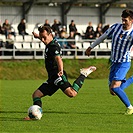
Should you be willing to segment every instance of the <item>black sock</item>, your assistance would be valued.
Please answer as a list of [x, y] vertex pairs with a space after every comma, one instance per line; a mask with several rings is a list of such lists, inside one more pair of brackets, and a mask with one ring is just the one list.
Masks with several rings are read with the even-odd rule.
[[82, 86], [85, 78], [85, 76], [81, 74], [74, 82], [73, 84], [73, 88], [77, 93]]
[[41, 98], [37, 97], [33, 98], [33, 103], [34, 105], [38, 105], [38, 106], [42, 107], [42, 105]]

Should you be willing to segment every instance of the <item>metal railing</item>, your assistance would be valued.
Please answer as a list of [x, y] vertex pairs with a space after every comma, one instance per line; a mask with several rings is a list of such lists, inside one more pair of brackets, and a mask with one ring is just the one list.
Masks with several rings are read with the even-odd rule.
[[[5, 47], [1, 47], [0, 50], [0, 59], [44, 59], [45, 49], [40, 46], [41, 43], [40, 41], [36, 41], [32, 40], [34, 41], [28, 42], [30, 41], [24, 41], [18, 42], [15, 41], [12, 49], [8, 49]], [[92, 54], [89, 57], [85, 54], [86, 48], [90, 46], [90, 44], [94, 42], [96, 40], [89, 40], [83, 39], [77, 40], [73, 39], [69, 40], [67, 39], [66, 41], [75, 41], [75, 45], [80, 48], [70, 49], [62, 49], [62, 56], [63, 58], [74, 59], [80, 59], [97, 58], [110, 58], [110, 54], [111, 50], [109, 49], [111, 49], [109, 45], [110, 45], [110, 40], [105, 40], [103, 45], [107, 45], [103, 47], [100, 47], [100, 45], [92, 50]], [[25, 43], [29, 44], [30, 43], [30, 47], [34, 42], [34, 44], [39, 45], [39, 47], [31, 47], [27, 48], [23, 47], [23, 46], [19, 48], [16, 47], [15, 43], [22, 43], [22, 45]], [[65, 40], [60, 39], [60, 40], [58, 38], [58, 41], [64, 41]], [[87, 45], [88, 46], [84, 46], [85, 42]]]

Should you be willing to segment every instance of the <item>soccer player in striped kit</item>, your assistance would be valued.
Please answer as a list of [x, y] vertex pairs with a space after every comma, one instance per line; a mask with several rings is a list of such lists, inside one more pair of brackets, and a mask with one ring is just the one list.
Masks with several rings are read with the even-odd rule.
[[89, 47], [87, 48], [86, 53], [89, 56], [91, 53], [91, 49], [92, 49], [99, 44], [105, 39], [109, 37], [110, 38], [112, 39], [111, 59], [111, 64], [109, 78], [109, 89], [111, 94], [113, 95], [117, 95], [127, 108], [127, 109], [125, 113], [126, 115], [130, 115], [133, 114], [133, 107], [131, 104], [129, 99], [124, 90], [125, 89], [131, 84], [133, 83], [133, 76], [132, 76], [126, 80], [126, 75], [130, 68], [131, 63], [130, 50], [133, 44], [133, 11], [127, 9], [123, 11], [121, 17], [122, 19], [122, 23], [118, 23], [114, 24], [101, 36]]

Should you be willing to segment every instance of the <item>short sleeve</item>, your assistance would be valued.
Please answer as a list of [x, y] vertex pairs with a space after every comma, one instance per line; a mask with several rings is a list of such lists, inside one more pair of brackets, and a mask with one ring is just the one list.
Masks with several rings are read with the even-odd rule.
[[60, 56], [61, 55], [61, 51], [59, 46], [53, 45], [53, 47], [52, 47], [50, 52], [52, 56]]

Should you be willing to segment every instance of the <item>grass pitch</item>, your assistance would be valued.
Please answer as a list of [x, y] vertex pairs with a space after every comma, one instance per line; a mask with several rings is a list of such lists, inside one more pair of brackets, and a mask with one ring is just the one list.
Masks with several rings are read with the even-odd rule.
[[[34, 90], [40, 86], [43, 81], [41, 80], [1, 80], [0, 83], [0, 130], [2, 133], [7, 132], [16, 133], [23, 132], [27, 132], [48, 133], [52, 132], [59, 133], [117, 133], [133, 133], [133, 116], [125, 116], [124, 114], [125, 110], [124, 106], [118, 98], [110, 95], [108, 89], [107, 80], [92, 80], [86, 79], [84, 84], [79, 93], [75, 98], [69, 98], [62, 93], [59, 89], [52, 97], [47, 96], [42, 99], [43, 105], [43, 116], [41, 120], [35, 121], [24, 121], [23, 119], [27, 114], [27, 110], [32, 104], [32, 100], [31, 96]], [[133, 85], [131, 85], [126, 91], [133, 105]], [[71, 84], [74, 80], [70, 80]]]

